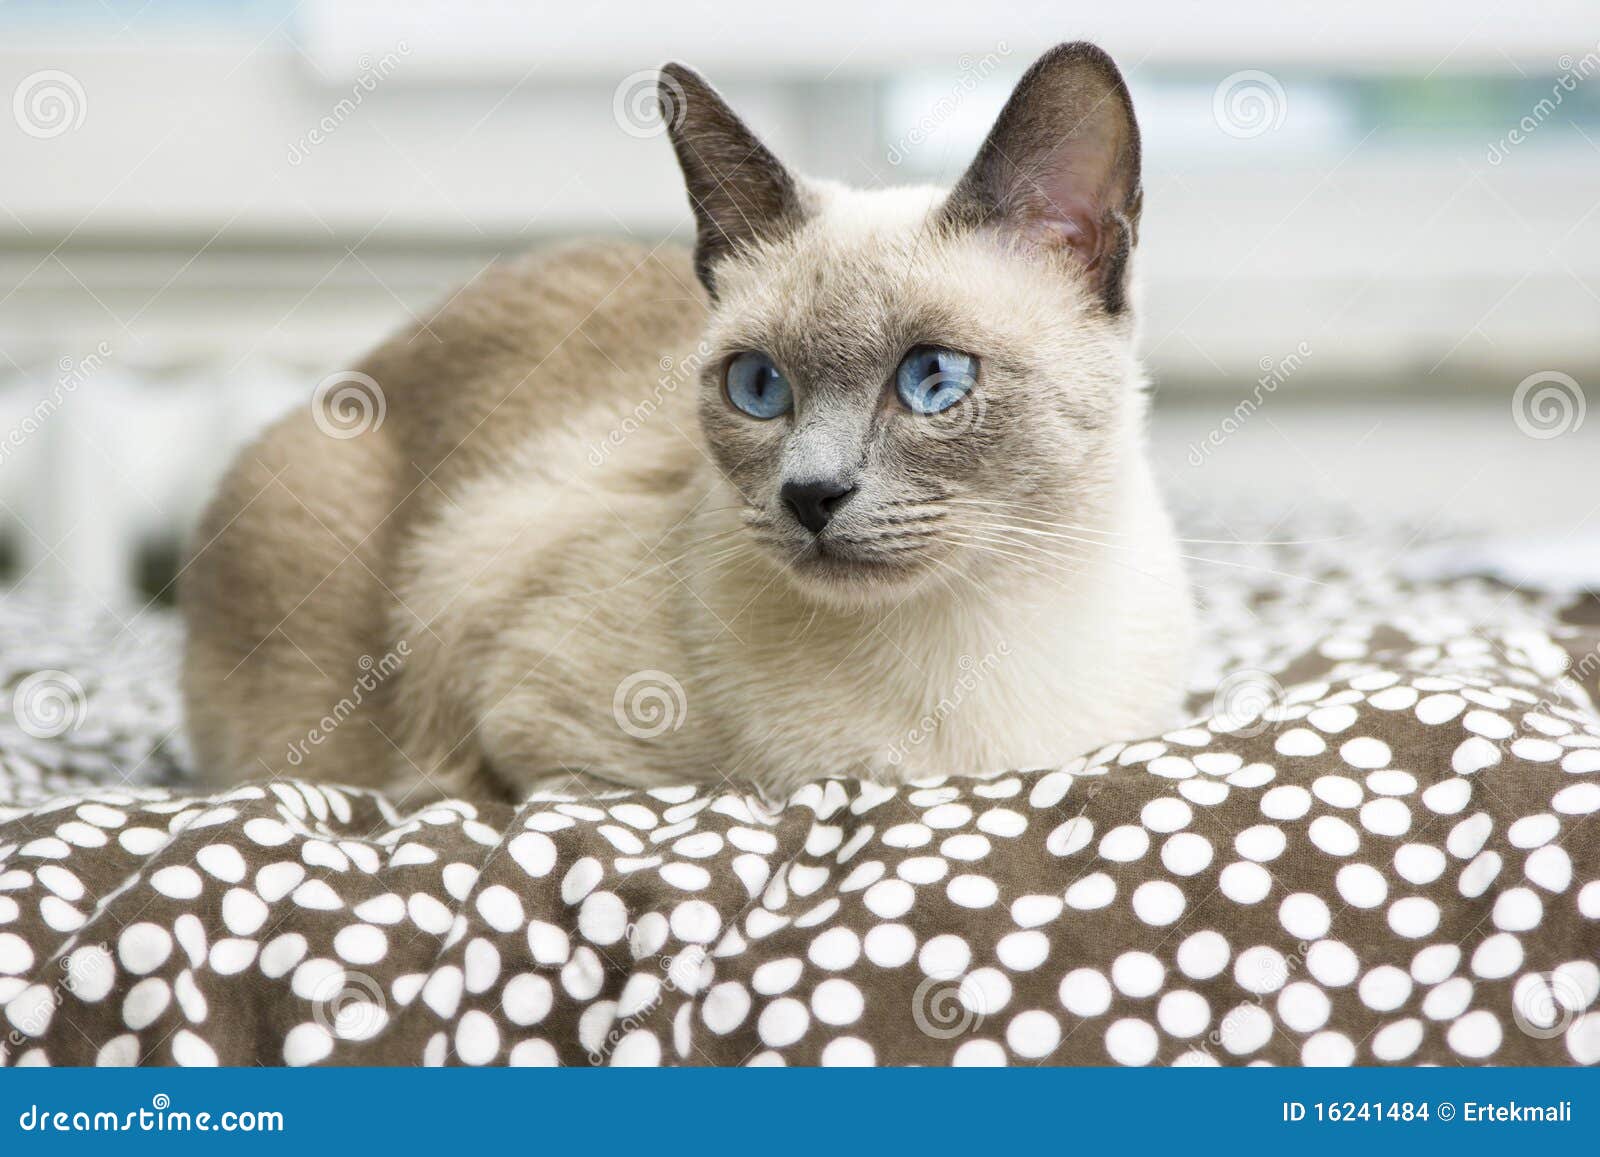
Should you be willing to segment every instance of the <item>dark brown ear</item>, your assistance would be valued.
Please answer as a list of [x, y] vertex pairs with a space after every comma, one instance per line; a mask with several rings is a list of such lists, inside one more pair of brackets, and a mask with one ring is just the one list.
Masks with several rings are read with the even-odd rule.
[[739, 246], [774, 237], [798, 224], [803, 214], [794, 178], [701, 76], [680, 64], [670, 63], [662, 67], [656, 94], [683, 174], [697, 225], [695, 265], [699, 279], [715, 297], [714, 267]]
[[1043, 55], [1021, 79], [973, 163], [952, 192], [944, 210], [949, 220], [959, 225], [1012, 230], [1026, 245], [1073, 252], [1090, 274], [1109, 313], [1125, 309], [1127, 262], [1136, 241], [1141, 202], [1139, 133], [1127, 87], [1111, 58], [1095, 45], [1080, 42], [1057, 46]]

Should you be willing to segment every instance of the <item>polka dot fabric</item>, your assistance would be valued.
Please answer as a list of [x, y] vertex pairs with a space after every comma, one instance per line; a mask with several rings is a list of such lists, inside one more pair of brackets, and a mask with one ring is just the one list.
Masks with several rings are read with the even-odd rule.
[[[1320, 579], [1317, 587], [1250, 569], [1207, 592], [1207, 633], [1191, 723], [1160, 736], [1131, 737], [1058, 768], [885, 787], [828, 779], [775, 802], [726, 785], [533, 800], [516, 809], [448, 802], [409, 811], [378, 795], [279, 780], [205, 798], [57, 766], [46, 784], [32, 755], [5, 749], [0, 811], [0, 1056], [8, 1064], [848, 1065], [1597, 1064], [1600, 1049], [1600, 721], [1587, 695], [1600, 671], [1600, 605], [1590, 598], [1522, 594], [1476, 579], [1418, 587], [1380, 578], [1348, 544], [1261, 552], [1259, 566]], [[1221, 699], [1242, 670], [1274, 691], [1247, 719]]]

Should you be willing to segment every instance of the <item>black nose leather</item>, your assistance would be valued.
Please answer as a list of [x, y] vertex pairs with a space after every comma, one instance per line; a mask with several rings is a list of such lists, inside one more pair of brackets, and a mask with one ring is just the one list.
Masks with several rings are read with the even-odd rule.
[[824, 480], [813, 482], [787, 482], [781, 487], [780, 496], [803, 527], [817, 535], [824, 529], [839, 507], [843, 505], [855, 491], [856, 487], [833, 480]]

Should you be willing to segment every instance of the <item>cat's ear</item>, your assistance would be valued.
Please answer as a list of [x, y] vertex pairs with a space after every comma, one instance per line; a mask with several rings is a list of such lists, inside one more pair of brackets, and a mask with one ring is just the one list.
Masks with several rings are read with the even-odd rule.
[[701, 76], [680, 64], [669, 63], [661, 69], [657, 92], [662, 120], [666, 125], [683, 174], [697, 226], [694, 261], [697, 275], [714, 298], [716, 264], [742, 245], [774, 237], [797, 225], [803, 215], [796, 180]]
[[1025, 245], [1071, 252], [1088, 272], [1108, 312], [1118, 313], [1125, 307], [1128, 258], [1136, 241], [1141, 202], [1139, 133], [1127, 87], [1111, 58], [1097, 46], [1083, 42], [1060, 45], [1044, 54], [1023, 76], [968, 171], [957, 184], [945, 206], [946, 217], [955, 224], [1012, 231]]

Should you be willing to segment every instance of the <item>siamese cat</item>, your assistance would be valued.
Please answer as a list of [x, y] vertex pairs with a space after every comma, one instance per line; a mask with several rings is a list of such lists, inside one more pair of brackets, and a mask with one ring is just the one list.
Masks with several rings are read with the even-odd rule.
[[438, 796], [517, 800], [533, 792], [729, 781], [780, 794], [822, 776], [890, 782], [1056, 765], [1106, 742], [1168, 728], [1179, 716], [1192, 609], [1182, 563], [1146, 454], [1146, 383], [1136, 357], [1133, 270], [1141, 208], [1139, 129], [1122, 75], [1102, 50], [1080, 42], [1051, 49], [1026, 72], [970, 167], [954, 188], [851, 189], [787, 169], [698, 74], [675, 63], [662, 69], [657, 95], [697, 225], [693, 252], [611, 243], [579, 244], [495, 266], [242, 452], [209, 508], [181, 584], [189, 631], [184, 691], [197, 766], [215, 783], [282, 774]]

